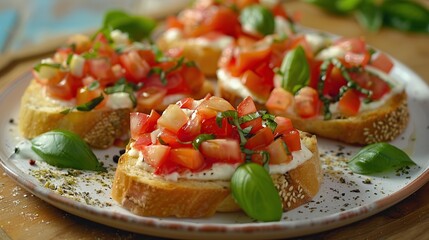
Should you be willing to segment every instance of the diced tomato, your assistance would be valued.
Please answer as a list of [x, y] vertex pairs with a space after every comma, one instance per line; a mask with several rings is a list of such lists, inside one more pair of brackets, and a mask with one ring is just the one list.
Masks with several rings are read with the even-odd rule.
[[105, 106], [106, 102], [107, 101], [106, 96], [103, 91], [99, 88], [98, 88], [91, 90], [87, 87], [81, 87], [78, 91], [76, 97], [76, 105], [79, 105], [87, 103], [103, 94], [104, 98], [105, 97], [103, 101], [96, 106], [95, 109], [99, 109]]
[[47, 95], [53, 98], [55, 98], [65, 100], [69, 100], [73, 99], [76, 95], [78, 90], [82, 85], [81, 81], [70, 74], [66, 74], [64, 77], [58, 84], [49, 86], [46, 87], [46, 91]]
[[129, 51], [131, 52], [127, 52], [120, 55], [119, 60], [121, 64], [125, 69], [126, 71], [125, 75], [127, 79], [133, 82], [138, 82], [142, 81], [144, 77], [146, 77], [150, 70], [150, 66], [145, 60], [141, 58], [137, 51]]
[[338, 103], [338, 110], [343, 114], [346, 116], [353, 116], [358, 114], [361, 102], [359, 95], [355, 90], [351, 89], [348, 89], [343, 95], [340, 99]]
[[65, 75], [65, 73], [58, 68], [57, 67], [49, 66], [41, 66], [39, 70], [40, 71], [33, 70], [33, 73], [32, 71], [34, 77], [37, 82], [43, 85], [50, 86], [54, 86], [61, 82], [63, 79]]
[[236, 56], [235, 64], [233, 68], [229, 70], [233, 76], [238, 76], [245, 72], [246, 70], [253, 69], [258, 66], [262, 63], [267, 61], [269, 58], [271, 52], [271, 48], [269, 46], [265, 47], [256, 48], [248, 49], [240, 49], [240, 50]]
[[271, 164], [275, 164], [288, 163], [291, 159], [284, 145], [285, 144], [281, 138], [278, 138], [269, 145], [266, 147], [266, 151], [269, 153], [270, 159], [269, 163]]
[[265, 128], [260, 129], [255, 135], [248, 139], [248, 140], [245, 145], [245, 148], [253, 150], [260, 149], [270, 144], [274, 140], [274, 136], [273, 133], [269, 127], [265, 127]]
[[341, 87], [347, 84], [347, 82], [343, 76], [342, 77], [341, 71], [337, 68], [330, 65], [328, 68], [325, 82], [324, 83], [323, 94], [326, 95], [333, 97], [337, 96]]
[[103, 86], [108, 85], [113, 83], [117, 80], [112, 70], [112, 66], [113, 66], [110, 59], [108, 58], [96, 58], [92, 59], [89, 59], [86, 61], [88, 65], [89, 69], [89, 74], [100, 82]]
[[277, 87], [272, 90], [268, 99], [265, 105], [270, 113], [277, 114], [286, 112], [289, 107], [293, 105], [294, 100], [294, 96], [289, 92], [281, 87]]
[[147, 112], [155, 108], [161, 104], [163, 100], [167, 93], [167, 90], [163, 88], [157, 87], [145, 87], [140, 90], [137, 94], [137, 111]]
[[246, 70], [242, 76], [241, 79], [242, 83], [253, 93], [265, 99], [268, 98], [269, 95], [272, 88], [272, 83], [271, 85], [267, 84], [264, 83], [264, 78], [256, 74], [254, 71], [250, 70]]
[[72, 36], [67, 40], [67, 45], [71, 47], [72, 48], [74, 53], [80, 54], [87, 51], [91, 48], [91, 40], [88, 36], [81, 34], [77, 34]]
[[145, 134], [140, 134], [134, 143], [133, 148], [138, 149], [136, 150], [142, 151], [145, 147], [150, 145], [152, 144], [151, 135], [150, 133], [143, 133]]
[[177, 133], [180, 128], [187, 123], [188, 119], [188, 117], [178, 105], [174, 104], [170, 104], [165, 110], [162, 114], [161, 116], [158, 120], [158, 125], [167, 129], [173, 132], [173, 133]]
[[232, 125], [228, 123], [227, 119], [222, 119], [222, 127], [219, 127], [216, 122], [216, 117], [212, 117], [212, 118], [202, 120], [201, 127], [201, 133], [209, 134], [213, 134], [218, 138], [229, 138], [233, 137], [233, 130]]
[[160, 168], [161, 168], [163, 164], [167, 161], [171, 148], [171, 147], [163, 145], [150, 145], [143, 148], [142, 152], [144, 159], [144, 161], [155, 169], [155, 171]]
[[191, 117], [190, 118], [185, 125], [184, 125], [178, 130], [177, 135], [178, 139], [183, 142], [191, 141], [200, 134], [201, 130], [201, 122], [202, 120], [200, 115], [195, 112], [191, 115]]
[[176, 104], [178, 104], [180, 108], [191, 109], [193, 110], [193, 105], [195, 100], [193, 98], [187, 97], [188, 98], [184, 98], [178, 101]]
[[286, 11], [285, 7], [283, 3], [278, 3], [273, 7], [272, 11], [274, 15], [275, 16], [279, 16], [285, 18], [283, 19], [288, 19], [288, 15]]
[[298, 91], [294, 98], [295, 104], [295, 110], [298, 115], [303, 118], [310, 118], [318, 115], [321, 107], [321, 101], [319, 100], [317, 91], [315, 89], [308, 87], [304, 87]]
[[197, 92], [200, 91], [203, 86], [205, 79], [203, 72], [197, 67], [193, 66], [188, 66], [184, 65], [181, 70], [180, 72], [182, 75], [185, 83], [188, 89], [193, 92]]
[[156, 133], [157, 131], [152, 132], [152, 138], [156, 138], [156, 144], [166, 145], [171, 147], [173, 148], [188, 147], [192, 147], [191, 143], [187, 143], [181, 142], [178, 138], [176, 134], [171, 131], [167, 129], [163, 129], [155, 136], [153, 136], [153, 133]]
[[222, 112], [230, 110], [235, 110], [233, 106], [229, 102], [222, 98], [214, 96], [213, 96], [209, 98], [201, 102], [201, 103], [197, 108], [198, 113], [205, 119], [211, 118], [216, 116], [218, 112]]
[[306, 39], [305, 35], [303, 34], [299, 35], [297, 35], [292, 37], [288, 42], [288, 49], [294, 49], [300, 46], [304, 49], [305, 54], [307, 58], [308, 59], [312, 59], [314, 58], [314, 54], [312, 50], [311, 46]]
[[311, 70], [310, 75], [310, 81], [308, 85], [310, 87], [317, 89], [320, 78], [320, 67], [322, 63], [322, 61], [316, 60], [309, 62]]
[[383, 53], [379, 53], [370, 63], [370, 65], [388, 74], [392, 69], [394, 65], [393, 61], [385, 54]]
[[241, 152], [239, 142], [238, 140], [230, 139], [211, 139], [213, 140], [208, 140], [201, 143], [200, 148], [201, 153], [207, 158], [215, 162], [236, 163], [243, 163], [244, 159]]
[[204, 165], [204, 160], [203, 156], [198, 150], [191, 148], [178, 148], [174, 149], [170, 149], [170, 160], [171, 161], [187, 168], [191, 170], [196, 170], [201, 169]]
[[139, 136], [145, 133], [149, 133], [153, 131], [155, 127], [160, 116], [155, 110], [151, 110], [151, 111], [150, 115], [144, 113], [138, 112], [134, 112], [130, 113], [130, 126], [131, 138], [134, 139], [138, 139]]
[[358, 83], [358, 85], [372, 92], [371, 100], [377, 100], [379, 99], [387, 93], [390, 92], [390, 87], [388, 83], [384, 80], [373, 74], [367, 72], [363, 72], [361, 73], [350, 73], [350, 75], [354, 81]]
[[367, 65], [370, 59], [370, 55], [369, 52], [359, 53], [350, 52], [346, 52], [344, 56], [344, 65], [348, 68], [354, 67], [365, 66]]
[[274, 132], [275, 137], [276, 136], [285, 132], [288, 132], [294, 129], [292, 122], [289, 118], [278, 116], [276, 116], [274, 120], [277, 124], [277, 126]]
[[369, 62], [370, 58], [370, 54], [366, 46], [366, 44], [363, 38], [341, 38], [334, 42], [334, 46], [338, 46], [345, 50], [344, 63], [347, 66], [345, 67], [364, 66]]
[[168, 18], [167, 16], [166, 23], [166, 27], [167, 29], [174, 28], [183, 29], [184, 27], [183, 23], [178, 19], [176, 18], [178, 17], [173, 16], [169, 16]]
[[259, 2], [259, 0], [234, 0], [234, 2], [238, 8], [238, 9], [242, 9], [246, 7], [254, 4], [258, 4]]
[[[257, 112], [257, 109], [253, 100], [250, 96], [247, 96], [237, 107], [238, 116], [241, 117], [246, 115], [249, 114]], [[261, 129], [262, 129], [262, 117], [261, 119], [260, 117], [245, 123], [241, 124], [242, 129], [249, 127], [251, 127], [251, 129], [250, 133], [254, 134], [255, 133]]]
[[282, 140], [283, 138], [283, 140], [286, 144], [290, 152], [297, 151], [301, 150], [301, 146], [300, 135], [299, 131], [295, 129], [293, 129], [288, 132], [283, 132]]

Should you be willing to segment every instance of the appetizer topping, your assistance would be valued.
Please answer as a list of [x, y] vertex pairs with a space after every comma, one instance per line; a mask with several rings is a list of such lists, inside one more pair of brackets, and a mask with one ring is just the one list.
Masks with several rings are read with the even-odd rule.
[[47, 132], [34, 138], [30, 141], [25, 141], [16, 147], [13, 157], [21, 157], [25, 159], [31, 159], [40, 161], [44, 161], [51, 165], [61, 168], [70, 168], [82, 170], [102, 171], [106, 171], [88, 145], [76, 134], [69, 131], [61, 130], [52, 130], [54, 131]]
[[412, 165], [416, 165], [411, 159], [405, 152], [398, 148], [388, 143], [381, 142], [366, 146], [359, 151], [348, 163], [348, 166], [353, 172], [361, 174], [372, 174], [399, 169], [399, 168]]
[[269, 36], [260, 41], [249, 43], [238, 42], [223, 51], [222, 56], [219, 62], [218, 79], [222, 87], [242, 97], [251, 96], [258, 102], [264, 104], [270, 112], [275, 114], [282, 112], [294, 113], [303, 118], [321, 118], [328, 119], [354, 116], [363, 111], [375, 108], [386, 101], [393, 94], [403, 90], [403, 86], [392, 79], [388, 74], [393, 66], [392, 60], [383, 53], [376, 53], [367, 47], [364, 41], [359, 38], [341, 38], [329, 43], [328, 38], [313, 34], [297, 34], [285, 38]]
[[[245, 162], [255, 162], [273, 173], [286, 172], [296, 167], [311, 157], [311, 152], [301, 145], [300, 134], [293, 126], [289, 119], [282, 117], [275, 117], [262, 111], [257, 110], [252, 98], [248, 97], [235, 109], [225, 100], [221, 98], [208, 96], [201, 100], [186, 98], [174, 104], [169, 105], [162, 115], [153, 110], [150, 114], [138, 113], [131, 113], [131, 135], [132, 141], [130, 154], [141, 158], [140, 166], [150, 170], [156, 175], [172, 179], [182, 178], [193, 179], [230, 179], [236, 167]], [[220, 176], [217, 172], [222, 171]]]
[[[122, 12], [113, 11], [106, 14], [104, 26], [92, 39], [83, 35], [77, 35], [70, 38], [68, 45], [58, 49], [53, 58], [44, 59], [34, 67], [33, 74], [35, 80], [43, 86], [46, 95], [50, 98], [62, 101], [75, 101], [77, 107], [66, 110], [64, 113], [74, 110], [83, 111], [88, 111], [92, 109], [108, 108], [112, 109], [125, 108], [136, 108], [141, 111], [146, 111], [153, 108], [162, 102], [163, 97], [180, 94], [191, 94], [199, 91], [204, 82], [204, 77], [201, 71], [194, 63], [183, 58], [180, 51], [161, 53], [156, 47], [135, 41], [148, 36], [148, 31], [153, 30], [152, 21], [137, 17], [129, 16]], [[141, 32], [135, 32], [140, 28]]]

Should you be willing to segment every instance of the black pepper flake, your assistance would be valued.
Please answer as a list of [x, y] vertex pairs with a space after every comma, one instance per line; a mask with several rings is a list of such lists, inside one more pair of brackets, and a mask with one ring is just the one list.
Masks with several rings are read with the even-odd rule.
[[122, 155], [127, 151], [124, 149], [122, 149], [119, 151], [120, 155]]
[[354, 190], [349, 191], [351, 192], [360, 193], [360, 190], [358, 189], [354, 189]]
[[32, 159], [30, 159], [29, 162], [30, 165], [32, 166], [36, 165], [36, 161]]
[[113, 157], [113, 161], [116, 163], [118, 163], [120, 156], [118, 155], [114, 155]]
[[9, 118], [9, 123], [12, 124], [16, 123], [15, 122], [15, 121], [12, 117], [10, 120]]

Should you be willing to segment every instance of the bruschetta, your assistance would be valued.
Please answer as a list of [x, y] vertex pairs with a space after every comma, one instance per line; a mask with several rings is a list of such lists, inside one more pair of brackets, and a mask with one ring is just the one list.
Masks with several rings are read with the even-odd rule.
[[[135, 112], [131, 114], [131, 139], [124, 154], [120, 157], [112, 188], [112, 198], [125, 208], [136, 214], [144, 216], [191, 218], [208, 217], [217, 212], [229, 212], [240, 211], [241, 207], [231, 193], [231, 178], [238, 167], [251, 162], [268, 169], [272, 182], [281, 201], [281, 209], [285, 211], [295, 208], [309, 201], [318, 193], [322, 179], [322, 174], [317, 145], [316, 136], [297, 131], [292, 125], [290, 120], [284, 117], [277, 117], [257, 110], [253, 100], [248, 96], [236, 109], [228, 102], [220, 97], [208, 96], [200, 100], [186, 98], [168, 106], [162, 114], [153, 111], [149, 114]], [[254, 209], [259, 208], [256, 203]]]
[[407, 96], [403, 83], [388, 74], [394, 66], [393, 61], [385, 54], [368, 47], [362, 38], [340, 38], [334, 39], [318, 33], [298, 33], [288, 38], [272, 36], [267, 37], [250, 45], [236, 45], [225, 49], [219, 62], [220, 68], [217, 73], [220, 96], [235, 104], [247, 96], [252, 96], [259, 106], [274, 114], [288, 117], [298, 129], [324, 137], [341, 141], [346, 143], [362, 145], [378, 142], [390, 141], [397, 137], [407, 126], [409, 116], [407, 104]]
[[157, 41], [158, 46], [163, 50], [178, 48], [182, 50], [185, 57], [195, 61], [206, 75], [212, 77], [216, 76], [217, 63], [223, 49], [233, 42], [239, 41], [239, 42], [256, 39], [260, 39], [267, 35], [275, 33], [284, 35], [288, 35], [294, 31], [292, 18], [288, 15], [280, 1], [276, 0], [272, 1], [260, 0], [241, 1], [237, 0], [223, 0], [219, 1], [211, 0], [200, 0], [195, 2], [192, 6], [181, 11], [178, 15], [167, 18], [164, 28]]
[[70, 130], [78, 134], [93, 147], [104, 148], [111, 146], [115, 140], [128, 132], [130, 112], [135, 110], [144, 111], [149, 111], [154, 108], [160, 110], [184, 97], [201, 97], [213, 92], [213, 85], [207, 81], [199, 68], [192, 62], [175, 53], [169, 52], [163, 53], [151, 45], [138, 42], [131, 41], [127, 34], [115, 29], [108, 34], [100, 32], [93, 39], [84, 35], [76, 35], [70, 38], [67, 44], [56, 51], [53, 57], [45, 59], [35, 66], [32, 72], [33, 79], [25, 91], [21, 102], [19, 122], [19, 128], [23, 136], [27, 138], [32, 138], [42, 133], [58, 128]]

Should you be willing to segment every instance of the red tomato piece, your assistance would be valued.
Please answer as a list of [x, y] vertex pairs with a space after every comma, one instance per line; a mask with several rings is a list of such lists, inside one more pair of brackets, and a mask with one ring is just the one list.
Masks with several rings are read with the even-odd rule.
[[193, 98], [187, 97], [188, 98], [184, 98], [178, 101], [176, 104], [178, 104], [180, 108], [191, 109], [193, 110], [193, 105], [195, 100]]
[[240, 75], [246, 71], [246, 70], [253, 69], [260, 65], [261, 63], [265, 62], [269, 59], [271, 51], [271, 47], [266, 47], [254, 49], [240, 49], [240, 50], [236, 56], [235, 55], [236, 59], [233, 71], [231, 71], [232, 73], [236, 72], [236, 74]]
[[142, 152], [144, 159], [145, 162], [154, 168], [155, 168], [155, 171], [160, 168], [161, 168], [164, 163], [168, 160], [169, 152], [170, 154], [171, 147], [163, 145], [150, 145], [143, 148]]
[[170, 160], [171, 161], [178, 164], [191, 170], [196, 170], [201, 169], [204, 165], [204, 159], [202, 155], [198, 150], [191, 148], [178, 148], [174, 149], [170, 149]]
[[183, 142], [191, 141], [200, 134], [201, 130], [201, 120], [202, 120], [200, 115], [194, 112], [191, 116], [190, 118], [185, 125], [184, 125], [178, 130], [177, 135], [178, 139]]
[[333, 97], [337, 96], [339, 93], [339, 89], [343, 86], [347, 84], [347, 82], [343, 76], [342, 77], [341, 71], [337, 68], [330, 65], [327, 71], [326, 79], [324, 83], [323, 94], [326, 95]]
[[186, 124], [188, 120], [188, 116], [184, 112], [178, 105], [174, 104], [170, 104], [164, 111], [161, 116], [158, 120], [158, 125], [167, 129], [171, 131], [176, 134], [181, 127]]
[[213, 134], [218, 138], [231, 138], [233, 135], [233, 130], [232, 125], [228, 123], [227, 119], [222, 119], [222, 125], [223, 126], [219, 127], [216, 122], [216, 117], [211, 118], [202, 120], [201, 127], [201, 133], [209, 134]]
[[281, 87], [277, 87], [272, 90], [268, 99], [265, 105], [270, 113], [277, 114], [283, 113], [287, 111], [288, 108], [292, 105], [293, 105], [294, 100], [294, 96], [289, 92]]
[[390, 92], [390, 87], [388, 83], [384, 80], [373, 74], [366, 72], [362, 72], [364, 73], [350, 73], [350, 75], [354, 81], [356, 81], [361, 87], [371, 91], [372, 93], [371, 100], [377, 100], [379, 99], [387, 93]]
[[295, 110], [298, 115], [303, 118], [310, 118], [318, 115], [321, 107], [321, 101], [319, 100], [317, 91], [315, 89], [308, 87], [304, 87], [298, 91], [294, 98], [295, 104]]
[[266, 127], [261, 129], [255, 134], [255, 135], [248, 139], [248, 140], [245, 145], [245, 148], [249, 149], [254, 150], [260, 149], [270, 144], [274, 140], [274, 136], [273, 133], [270, 128]]
[[142, 81], [144, 77], [146, 77], [150, 70], [150, 65], [143, 59], [142, 59], [137, 51], [132, 51], [124, 53], [119, 57], [120, 64], [124, 67], [126, 71], [125, 75], [127, 79], [133, 82], [137, 83]]
[[[241, 117], [246, 115], [249, 114], [257, 112], [257, 109], [253, 100], [250, 96], [247, 96], [237, 107], [238, 116]], [[261, 129], [262, 129], [262, 117], [261, 119], [260, 117], [245, 123], [241, 124], [241, 126], [243, 129], [248, 127], [252, 127], [250, 133], [254, 134], [255, 133]]]
[[81, 87], [78, 91], [76, 97], [76, 105], [79, 105], [87, 103], [92, 100], [102, 95], [105, 97], [103, 101], [95, 107], [95, 109], [99, 109], [106, 105], [107, 97], [109, 97], [105, 95], [102, 89], [98, 88], [91, 90], [87, 87]]
[[291, 158], [288, 154], [288, 153], [284, 145], [285, 144], [281, 138], [278, 138], [269, 145], [266, 147], [266, 151], [269, 153], [270, 159], [269, 163], [272, 164], [277, 164], [286, 163], [290, 162]]
[[254, 94], [266, 99], [269, 95], [272, 88], [272, 85], [265, 84], [264, 82], [264, 78], [263, 78], [255, 73], [254, 71], [250, 70], [246, 70], [242, 76], [241, 79], [242, 83]]
[[163, 100], [167, 93], [167, 90], [163, 88], [157, 87], [143, 87], [137, 94], [137, 111], [145, 112], [149, 112], [150, 110], [155, 108], [161, 104]]
[[213, 140], [208, 140], [201, 143], [200, 148], [200, 152], [207, 158], [215, 162], [234, 163], [240, 163], [245, 162], [240, 149], [239, 141], [232, 139], [211, 139]]
[[358, 114], [360, 107], [361, 101], [359, 97], [359, 95], [355, 90], [351, 89], [348, 89], [343, 95], [340, 99], [338, 103], [338, 108], [341, 113], [347, 116], [354, 116]]
[[383, 53], [379, 53], [370, 63], [370, 65], [388, 74], [392, 69], [394, 65], [393, 61], [385, 54]]
[[198, 67], [194, 66], [188, 66], [184, 65], [181, 70], [180, 73], [181, 74], [188, 89], [193, 92], [197, 92], [200, 91], [204, 84], [205, 78], [203, 73]]
[[299, 131], [295, 129], [293, 129], [288, 132], [284, 132], [282, 138], [283, 140], [286, 144], [290, 152], [298, 151], [301, 150], [301, 146], [300, 135]]
[[169, 146], [173, 148], [188, 147], [192, 147], [192, 144], [190, 143], [184, 143], [179, 140], [176, 134], [171, 131], [167, 130], [168, 129], [163, 129], [157, 136], [153, 136], [151, 137], [155, 137], [157, 141], [156, 144], [160, 144]]
[[150, 115], [144, 113], [138, 112], [134, 112], [130, 113], [130, 126], [131, 138], [134, 139], [138, 139], [139, 136], [145, 133], [149, 133], [153, 131], [155, 127], [160, 116], [155, 110], [152, 110], [150, 114]]
[[134, 143], [133, 148], [134, 148], [141, 151], [147, 146], [151, 145], [152, 144], [151, 135], [150, 133], [143, 133], [145, 134], [140, 134]]
[[276, 136], [283, 133], [288, 132], [294, 129], [292, 122], [289, 118], [278, 116], [276, 116], [274, 120], [277, 124], [277, 126], [274, 132], [275, 137]]
[[112, 65], [113, 67], [111, 60], [108, 58], [96, 58], [92, 59], [88, 59], [86, 62], [88, 63], [89, 70], [89, 74], [100, 82], [103, 86], [107, 85], [112, 84], [117, 80], [112, 70]]

